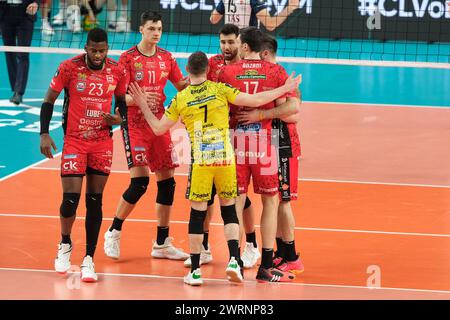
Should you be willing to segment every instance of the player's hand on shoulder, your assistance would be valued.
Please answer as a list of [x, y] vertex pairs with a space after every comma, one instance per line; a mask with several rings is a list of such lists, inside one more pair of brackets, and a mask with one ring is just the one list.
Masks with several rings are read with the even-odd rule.
[[57, 150], [56, 146], [53, 140], [48, 133], [44, 133], [46, 134], [41, 134], [40, 139], [40, 151], [45, 157], [49, 158], [53, 158], [53, 155], [51, 149], [52, 147], [55, 152], [56, 152]]

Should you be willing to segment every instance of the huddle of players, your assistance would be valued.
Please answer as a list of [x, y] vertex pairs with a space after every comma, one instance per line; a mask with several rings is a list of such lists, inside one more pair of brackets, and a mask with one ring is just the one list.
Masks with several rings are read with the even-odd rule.
[[[302, 79], [289, 77], [281, 66], [259, 59], [262, 43], [272, 43], [272, 47], [267, 49], [275, 58], [276, 42], [273, 38], [267, 40], [259, 30], [251, 27], [240, 32], [234, 25], [225, 25], [220, 34], [223, 55], [211, 58], [209, 62], [203, 53], [197, 52], [191, 55], [188, 61], [189, 84], [183, 76], [175, 60], [170, 53], [156, 46], [162, 34], [161, 16], [154, 12], [144, 12], [141, 17], [141, 42], [123, 54], [118, 63], [106, 57], [108, 49], [106, 32], [96, 28], [89, 32], [84, 54], [63, 62], [53, 78], [41, 109], [41, 153], [52, 158], [51, 148], [57, 149], [48, 133], [54, 102], [61, 91], [66, 90], [63, 111], [64, 145], [61, 163], [63, 198], [60, 209], [62, 239], [58, 247], [55, 270], [63, 274], [70, 269], [72, 246], [70, 235], [79, 201], [83, 176], [87, 175], [86, 204], [86, 255], [81, 266], [81, 280], [88, 282], [97, 281], [93, 260], [102, 218], [102, 193], [111, 169], [112, 155], [111, 126], [120, 123], [131, 177], [130, 184], [121, 197], [113, 223], [105, 234], [104, 250], [107, 256], [118, 259], [120, 255], [120, 240], [122, 224], [146, 191], [149, 181], [149, 168], [156, 173], [158, 188], [156, 210], [158, 218], [157, 239], [154, 243], [151, 256], [185, 261], [192, 268], [183, 281], [192, 285], [202, 285], [200, 264], [210, 262], [202, 258], [207, 250], [207, 206], [212, 207], [213, 183], [217, 189], [230, 256], [226, 271], [229, 281], [242, 283], [243, 277], [239, 243], [243, 221], [248, 221], [246, 229], [255, 231], [249, 220], [242, 217], [243, 208], [250, 204], [245, 195], [251, 175], [256, 193], [261, 194], [263, 205], [261, 227], [263, 243], [262, 260], [257, 276], [258, 281], [291, 281], [294, 277], [289, 271], [303, 272], [303, 266], [293, 244], [293, 217], [291, 211], [278, 204], [280, 184], [278, 162], [274, 171], [261, 157], [251, 160], [244, 150], [243, 159], [235, 158], [231, 139], [241, 139], [238, 135], [231, 138], [229, 134], [229, 109], [232, 128], [239, 129], [245, 140], [247, 135], [255, 135], [269, 144], [268, 156], [279, 155], [290, 162], [298, 159], [294, 151], [296, 143], [288, 143], [287, 154], [278, 153], [271, 144], [270, 134], [260, 136], [254, 125], [242, 125], [255, 117], [255, 112], [249, 111], [251, 107], [260, 107], [256, 112], [259, 128], [271, 132], [272, 128], [283, 131], [280, 119], [294, 122], [299, 100], [293, 93]], [[187, 196], [192, 201], [189, 228], [190, 255], [175, 247], [169, 235], [170, 212], [175, 191], [174, 170], [178, 165], [172, 155], [173, 146], [169, 130], [178, 119], [182, 119], [190, 135], [193, 154]], [[163, 91], [168, 79], [179, 91], [166, 111], [163, 105], [165, 98]], [[285, 241], [278, 245], [278, 255], [274, 260], [273, 246], [275, 239], [277, 216], [284, 220], [279, 234]], [[283, 199], [295, 199], [297, 178], [282, 184], [288, 192]], [[113, 95], [115, 99], [115, 114], [109, 114]], [[237, 61], [239, 41], [244, 60]], [[293, 126], [286, 125], [285, 134], [293, 133]], [[247, 266], [252, 267], [256, 262], [254, 256]], [[280, 149], [287, 144], [280, 141]], [[267, 168], [271, 174], [261, 173]], [[253, 248], [257, 250], [255, 240]]]

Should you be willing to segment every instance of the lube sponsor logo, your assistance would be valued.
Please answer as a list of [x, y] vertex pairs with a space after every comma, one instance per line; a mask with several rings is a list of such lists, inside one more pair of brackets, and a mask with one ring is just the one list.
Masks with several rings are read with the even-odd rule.
[[93, 110], [89, 109], [87, 110], [86, 111], [86, 117], [95, 118], [97, 118], [101, 116], [101, 111], [99, 110]]

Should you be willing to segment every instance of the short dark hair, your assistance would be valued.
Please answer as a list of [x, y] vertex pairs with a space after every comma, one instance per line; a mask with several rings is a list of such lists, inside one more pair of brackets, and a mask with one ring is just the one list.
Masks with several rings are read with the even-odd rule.
[[240, 32], [240, 39], [242, 44], [247, 44], [250, 48], [251, 51], [256, 52], [260, 52], [261, 50], [261, 45], [263, 38], [263, 34], [260, 30], [255, 27], [246, 27], [248, 28], [241, 29]]
[[90, 41], [98, 43], [100, 42], [104, 42], [108, 43], [108, 37], [106, 31], [100, 28], [93, 28], [88, 32], [87, 39], [87, 43]]
[[208, 65], [208, 59], [205, 53], [200, 51], [198, 51], [193, 53], [189, 56], [187, 65], [189, 72], [190, 73], [195, 76], [195, 75], [199, 75], [206, 72]]
[[269, 34], [264, 34], [264, 36], [261, 45], [261, 51], [267, 50], [271, 52], [272, 54], [276, 55], [278, 46], [277, 41], [275, 37]]
[[147, 21], [157, 22], [158, 21], [162, 21], [162, 16], [158, 12], [152, 11], [146, 11], [142, 13], [140, 17], [140, 25], [143, 26], [145, 25]]
[[237, 38], [239, 35], [239, 27], [233, 24], [224, 24], [222, 28], [219, 30], [219, 34], [228, 35], [235, 34]]

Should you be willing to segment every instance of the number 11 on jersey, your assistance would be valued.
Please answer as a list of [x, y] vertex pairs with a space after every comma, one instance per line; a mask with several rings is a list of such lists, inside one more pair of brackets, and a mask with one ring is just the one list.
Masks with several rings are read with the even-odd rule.
[[149, 85], [152, 85], [156, 83], [156, 75], [154, 70], [150, 70], [148, 71], [149, 77]]

